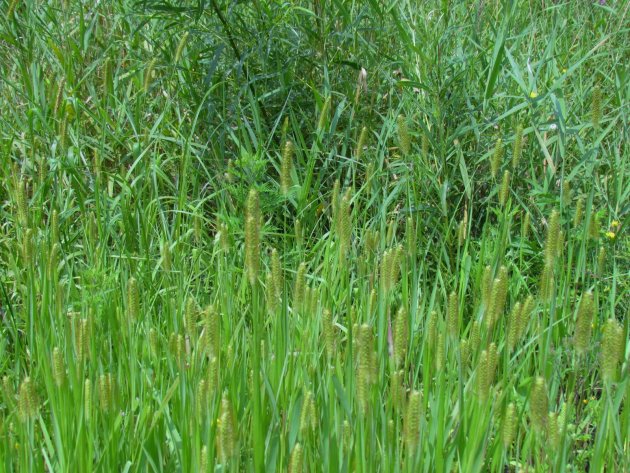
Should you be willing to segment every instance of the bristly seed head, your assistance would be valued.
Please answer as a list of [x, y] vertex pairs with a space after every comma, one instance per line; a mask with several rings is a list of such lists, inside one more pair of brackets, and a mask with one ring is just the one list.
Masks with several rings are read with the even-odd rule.
[[502, 162], [503, 158], [504, 150], [502, 140], [500, 137], [496, 142], [491, 160], [491, 174], [493, 178], [496, 178], [498, 172]]
[[618, 372], [618, 366], [624, 354], [625, 345], [624, 334], [624, 330], [620, 323], [615, 318], [611, 318], [604, 324], [603, 331], [601, 349], [601, 361], [602, 377], [607, 381], [612, 381], [616, 380]]
[[399, 366], [404, 364], [406, 354], [408, 345], [408, 326], [409, 324], [407, 312], [405, 308], [401, 306], [398, 311], [395, 321], [394, 348], [394, 353], [396, 364]]
[[582, 355], [587, 352], [591, 342], [591, 335], [594, 312], [594, 305], [592, 293], [588, 292], [583, 294], [578, 307], [574, 336], [574, 344], [577, 355]]
[[403, 155], [408, 155], [410, 151], [411, 143], [406, 117], [400, 113], [397, 118], [398, 135], [400, 147], [400, 149]]
[[530, 414], [533, 426], [539, 432], [543, 432], [547, 429], [548, 415], [548, 400], [547, 387], [544, 378], [538, 376], [534, 381], [531, 391], [530, 398]]
[[293, 142], [289, 140], [285, 144], [284, 148], [282, 152], [281, 169], [280, 175], [281, 187], [281, 191], [284, 196], [288, 194], [291, 187], [291, 174], [293, 167], [293, 159], [294, 147]]

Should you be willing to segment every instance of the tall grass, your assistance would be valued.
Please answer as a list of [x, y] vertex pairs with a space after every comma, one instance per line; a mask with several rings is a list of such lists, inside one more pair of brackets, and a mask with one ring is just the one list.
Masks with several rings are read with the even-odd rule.
[[0, 471], [394, 471], [630, 471], [628, 325], [630, 297], [628, 122], [627, 2], [348, 2], [134, 2], [10, 1], [1, 4], [0, 229]]

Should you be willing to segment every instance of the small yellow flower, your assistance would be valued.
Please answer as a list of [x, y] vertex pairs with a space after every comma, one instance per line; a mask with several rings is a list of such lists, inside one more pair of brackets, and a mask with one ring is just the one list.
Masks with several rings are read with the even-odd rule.
[[538, 93], [535, 91], [531, 91], [529, 96], [530, 96], [531, 99], [534, 99], [538, 97]]
[[583, 402], [585, 404], [589, 403], [588, 402], [588, 399], [584, 399]]
[[610, 231], [605, 233], [606, 237], [610, 239], [610, 240], [614, 240], [616, 236], [617, 235], [613, 232]]
[[562, 73], [566, 73], [567, 72], [567, 68], [563, 68], [562, 71]]
[[618, 228], [620, 226], [620, 222], [617, 220], [613, 220], [611, 224], [612, 227], [614, 228]]

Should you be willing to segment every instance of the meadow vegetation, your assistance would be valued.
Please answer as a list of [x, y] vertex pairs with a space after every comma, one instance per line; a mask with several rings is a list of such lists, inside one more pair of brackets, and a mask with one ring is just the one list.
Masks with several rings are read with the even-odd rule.
[[630, 344], [628, 340], [630, 301], [630, 163], [628, 150], [630, 78], [629, 3], [625, 1], [477, 0], [473, 1], [227, 0], [0, 0], [0, 472], [205, 472], [210, 471], [369, 472], [630, 472]]

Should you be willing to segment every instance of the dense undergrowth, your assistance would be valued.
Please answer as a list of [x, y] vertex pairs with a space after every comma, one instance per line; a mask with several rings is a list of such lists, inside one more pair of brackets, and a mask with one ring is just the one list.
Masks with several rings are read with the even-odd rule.
[[385, 471], [389, 472], [560, 471], [630, 471], [628, 327], [630, 300], [628, 113], [628, 2], [573, 1], [377, 2], [328, 1], [55, 1], [9, 0], [0, 4], [0, 84], [0, 315], [0, 471]]

